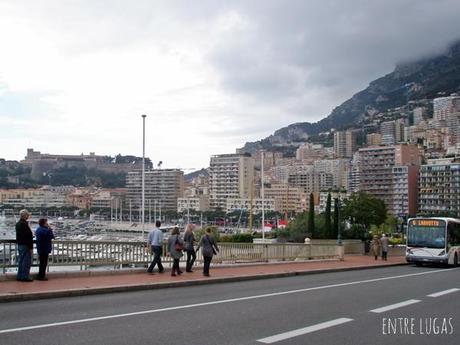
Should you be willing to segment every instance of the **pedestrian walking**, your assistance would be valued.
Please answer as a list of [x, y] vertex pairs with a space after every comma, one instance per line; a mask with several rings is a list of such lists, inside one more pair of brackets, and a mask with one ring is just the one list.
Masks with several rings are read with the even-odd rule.
[[196, 259], [196, 252], [194, 248], [195, 240], [193, 229], [194, 228], [192, 224], [188, 224], [185, 231], [184, 235], [185, 249], [187, 256], [186, 268], [186, 272], [193, 272], [192, 268]]
[[202, 253], [204, 262], [203, 271], [203, 275], [209, 277], [209, 270], [213, 255], [218, 254], [216, 253], [220, 251], [211, 232], [211, 228], [206, 228], [205, 233], [201, 238], [198, 246], [196, 250], [198, 251], [202, 247]]
[[376, 235], [374, 235], [372, 240], [371, 243], [371, 251], [375, 258], [377, 261], [379, 254], [380, 256], [381, 244], [379, 237]]
[[30, 215], [26, 209], [20, 210], [20, 220], [16, 224], [16, 239], [18, 251], [18, 266], [17, 281], [30, 282], [34, 280], [30, 277], [30, 270], [32, 262], [33, 246], [33, 234], [31, 230], [27, 221]]
[[49, 254], [52, 250], [52, 239], [54, 239], [54, 234], [48, 223], [47, 219], [43, 218], [39, 220], [39, 225], [35, 231], [37, 252], [39, 257], [39, 274], [38, 272], [37, 280], [45, 281], [49, 279], [46, 278], [46, 269], [48, 264]]
[[179, 227], [175, 226], [172, 231], [170, 236], [168, 240], [168, 251], [170, 255], [173, 260], [173, 265], [171, 273], [171, 276], [179, 275], [183, 273], [179, 267], [179, 263], [180, 259], [183, 255], [184, 245], [184, 241], [180, 237]]
[[159, 273], [164, 273], [164, 268], [162, 264], [161, 257], [163, 253], [163, 233], [160, 228], [161, 226], [161, 221], [157, 220], [155, 224], [155, 228], [149, 233], [148, 237], [148, 241], [147, 245], [150, 246], [151, 251], [154, 256], [152, 261], [148, 268], [148, 273], [153, 274], [153, 270], [156, 264], [158, 267]]
[[389, 239], [386, 235], [385, 232], [380, 239], [382, 248], [382, 260], [387, 261], [388, 250], [389, 246]]

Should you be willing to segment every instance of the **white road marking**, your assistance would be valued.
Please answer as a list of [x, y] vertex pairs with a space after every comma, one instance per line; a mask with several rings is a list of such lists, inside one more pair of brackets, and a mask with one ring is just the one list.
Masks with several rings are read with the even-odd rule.
[[454, 288], [450, 289], [427, 295], [428, 297], [432, 297], [434, 298], [448, 294], [456, 292], [460, 290], [459, 288]]
[[377, 313], [382, 313], [391, 310], [399, 308], [410, 305], [421, 302], [420, 300], [411, 299], [406, 301], [390, 305], [382, 307], [376, 309], [370, 310], [370, 312]]
[[306, 334], [327, 328], [353, 321], [353, 319], [347, 318], [340, 318], [337, 319], [321, 323], [303, 328], [287, 332], [272, 336], [257, 340], [259, 342], [267, 344], [271, 344], [280, 341]]
[[271, 293], [222, 300], [218, 300], [207, 302], [156, 309], [120, 314], [109, 315], [105, 316], [51, 323], [0, 330], [0, 334], [31, 330], [36, 329], [47, 328], [65, 325], [84, 323], [96, 321], [112, 319], [142, 315], [165, 312], [176, 310], [188, 309], [205, 306], [222, 304], [250, 300], [265, 298], [312, 291], [347, 286], [370, 283], [388, 280], [410, 277], [448, 272], [455, 269], [448, 269], [442, 270], [427, 271], [416, 273], [378, 278], [334, 284], [308, 288]]

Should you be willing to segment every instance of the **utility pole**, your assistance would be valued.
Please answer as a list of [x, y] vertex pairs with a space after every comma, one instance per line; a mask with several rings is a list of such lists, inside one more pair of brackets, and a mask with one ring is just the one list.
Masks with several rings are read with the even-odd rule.
[[262, 208], [262, 239], [265, 240], [265, 219], [264, 200], [264, 152], [265, 151], [261, 150], [261, 188]]
[[142, 167], [142, 207], [141, 211], [142, 223], [142, 239], [144, 239], [144, 230], [145, 232], [144, 225], [145, 221], [144, 217], [145, 213], [145, 121], [146, 115], [142, 115], [143, 123], [143, 146]]

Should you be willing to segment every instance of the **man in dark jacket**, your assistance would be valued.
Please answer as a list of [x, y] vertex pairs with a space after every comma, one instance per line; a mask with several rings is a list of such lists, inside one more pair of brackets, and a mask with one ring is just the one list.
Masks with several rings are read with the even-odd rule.
[[18, 250], [18, 267], [17, 280], [19, 281], [30, 282], [34, 280], [30, 278], [30, 270], [32, 261], [33, 241], [33, 234], [31, 230], [27, 221], [29, 217], [29, 212], [25, 209], [20, 211], [20, 219], [16, 225], [16, 239]]

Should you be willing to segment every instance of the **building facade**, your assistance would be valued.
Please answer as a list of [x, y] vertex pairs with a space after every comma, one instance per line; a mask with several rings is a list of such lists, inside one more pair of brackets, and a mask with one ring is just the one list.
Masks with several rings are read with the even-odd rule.
[[242, 154], [223, 154], [211, 156], [209, 172], [209, 182], [210, 206], [214, 209], [218, 208], [225, 209], [227, 205], [226, 199], [249, 198], [254, 195], [254, 167], [255, 161], [250, 155]]
[[[184, 172], [178, 169], [155, 169], [145, 171], [145, 210], [151, 205], [159, 206], [163, 211], [177, 211], [177, 199], [183, 196], [184, 188]], [[134, 171], [128, 173], [126, 179], [127, 197], [126, 195], [127, 203], [134, 209], [141, 209], [142, 191], [142, 171]]]
[[419, 212], [424, 215], [437, 216], [449, 216], [460, 217], [460, 160], [448, 159], [432, 160], [428, 162], [430, 164], [422, 165], [421, 168], [419, 182]]

